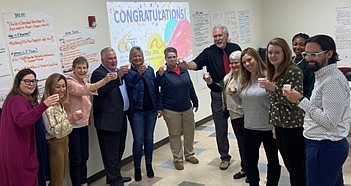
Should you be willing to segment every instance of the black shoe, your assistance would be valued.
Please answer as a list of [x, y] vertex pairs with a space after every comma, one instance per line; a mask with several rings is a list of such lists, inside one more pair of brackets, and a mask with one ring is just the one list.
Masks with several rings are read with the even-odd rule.
[[134, 173], [134, 177], [135, 181], [141, 181], [142, 177], [141, 170], [140, 168], [135, 168]]
[[147, 177], [149, 178], [153, 178], [154, 176], [154, 172], [152, 166], [152, 164], [146, 164]]
[[123, 178], [123, 182], [130, 182], [132, 180], [131, 177], [121, 177]]
[[232, 176], [234, 177], [232, 178], [236, 179], [240, 179], [244, 177], [246, 177], [246, 173], [241, 171], [240, 171]]

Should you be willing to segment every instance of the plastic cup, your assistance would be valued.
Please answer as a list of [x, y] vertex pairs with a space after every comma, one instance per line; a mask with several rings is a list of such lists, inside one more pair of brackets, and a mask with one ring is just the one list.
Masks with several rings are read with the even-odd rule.
[[163, 70], [166, 71], [167, 69], [167, 65], [163, 65]]
[[183, 58], [179, 58], [178, 61], [178, 63], [183, 63], [184, 62]]
[[283, 90], [290, 91], [291, 89], [291, 84], [284, 84], [283, 86]]

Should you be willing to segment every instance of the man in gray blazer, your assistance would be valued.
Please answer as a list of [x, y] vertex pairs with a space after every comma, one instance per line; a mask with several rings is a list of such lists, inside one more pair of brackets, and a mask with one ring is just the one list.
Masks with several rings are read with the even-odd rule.
[[126, 87], [123, 78], [124, 74], [128, 72], [128, 66], [123, 66], [117, 69], [117, 57], [115, 52], [112, 48], [108, 47], [101, 50], [101, 57], [102, 63], [98, 68], [94, 70], [91, 78], [91, 82], [94, 83], [99, 81], [105, 77], [107, 73], [117, 73], [117, 78], [105, 84], [105, 85], [98, 89], [98, 95], [94, 95], [93, 100], [93, 108], [94, 122], [96, 129], [101, 153], [106, 174], [106, 182], [112, 186], [123, 186], [124, 182], [131, 181], [131, 177], [122, 177], [120, 172], [122, 156], [125, 148], [125, 144], [127, 129], [127, 120], [126, 116], [129, 108], [129, 102]]

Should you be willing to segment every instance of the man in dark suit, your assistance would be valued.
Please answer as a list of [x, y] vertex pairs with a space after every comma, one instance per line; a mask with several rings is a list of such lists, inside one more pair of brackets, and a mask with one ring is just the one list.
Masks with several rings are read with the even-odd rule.
[[115, 52], [112, 48], [108, 47], [101, 50], [101, 57], [102, 63], [98, 68], [94, 70], [91, 78], [91, 82], [94, 83], [99, 81], [105, 77], [107, 73], [117, 73], [117, 78], [105, 84], [105, 85], [98, 89], [98, 95], [94, 95], [93, 100], [93, 107], [94, 123], [97, 131], [97, 135], [100, 147], [100, 149], [106, 173], [106, 182], [112, 186], [123, 186], [124, 182], [131, 181], [131, 177], [122, 177], [120, 172], [122, 156], [125, 148], [125, 143], [127, 131], [127, 124], [126, 113], [129, 108], [129, 102], [126, 87], [123, 78], [124, 74], [128, 72], [128, 66], [123, 66], [118, 69], [117, 66], [117, 57]]

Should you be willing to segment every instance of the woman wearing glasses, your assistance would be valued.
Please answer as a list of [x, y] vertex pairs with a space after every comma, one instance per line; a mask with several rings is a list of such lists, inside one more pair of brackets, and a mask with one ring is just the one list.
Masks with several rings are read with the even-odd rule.
[[[41, 131], [35, 129], [36, 125], [42, 124], [41, 119], [42, 113], [50, 106], [56, 104], [58, 100], [53, 96], [49, 96], [42, 102], [38, 104], [38, 92], [36, 76], [35, 72], [29, 69], [23, 69], [16, 74], [12, 88], [10, 92], [7, 96], [3, 105], [3, 108], [0, 127], [0, 185], [24, 185], [33, 186], [42, 185], [42, 182], [39, 183], [38, 178], [38, 171], [42, 165], [39, 161], [41, 154], [37, 154], [37, 146], [36, 135]], [[39, 180], [44, 182], [46, 181], [39, 178]]]
[[282, 88], [287, 85], [299, 92], [302, 93], [303, 85], [303, 74], [299, 67], [292, 61], [290, 47], [284, 39], [280, 38], [274, 38], [267, 44], [267, 64], [268, 68], [267, 73], [267, 79], [261, 83], [267, 91], [271, 102], [271, 106], [269, 112], [270, 124], [274, 125], [276, 138], [278, 142], [278, 147], [282, 156], [284, 163], [290, 174], [290, 182], [292, 186], [302, 186], [306, 185], [305, 156], [305, 141], [303, 134], [304, 112], [294, 103], [289, 102], [283, 93]]
[[309, 99], [312, 93], [312, 91], [314, 87], [314, 83], [315, 79], [314, 76], [314, 72], [309, 69], [308, 70], [308, 65], [305, 59], [304, 59], [302, 55], [305, 50], [305, 44], [306, 40], [310, 37], [306, 34], [302, 33], [298, 33], [293, 37], [292, 42], [292, 48], [295, 55], [293, 58], [293, 60], [300, 68], [303, 72], [304, 79], [303, 80], [303, 96]]

